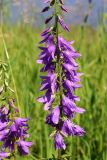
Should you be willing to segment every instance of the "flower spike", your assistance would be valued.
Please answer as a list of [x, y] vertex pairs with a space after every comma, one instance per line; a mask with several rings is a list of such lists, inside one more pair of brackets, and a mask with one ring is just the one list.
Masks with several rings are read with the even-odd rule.
[[44, 1], [50, 3], [49, 7], [54, 7], [54, 12], [53, 16], [52, 16], [47, 19], [45, 23], [49, 23], [55, 15], [55, 25], [54, 23], [52, 27], [47, 28], [41, 35], [43, 39], [40, 43], [41, 44], [45, 44], [45, 47], [40, 46], [41, 53], [38, 60], [37, 59], [37, 63], [42, 64], [43, 64], [43, 69], [42, 67], [41, 72], [47, 72], [47, 76], [45, 73], [45, 76], [41, 76], [42, 81], [40, 90], [42, 91], [46, 91], [45, 95], [38, 98], [39, 102], [44, 104], [44, 108], [48, 113], [47, 117], [46, 118], [46, 123], [52, 127], [53, 127], [54, 131], [51, 133], [50, 137], [54, 137], [54, 143], [55, 149], [59, 150], [62, 149], [66, 150], [66, 145], [64, 141], [65, 138], [71, 136], [82, 136], [85, 134], [85, 130], [78, 125], [74, 124], [73, 120], [77, 114], [81, 114], [85, 112], [85, 109], [78, 107], [76, 104], [77, 101], [80, 101], [80, 98], [76, 95], [75, 94], [76, 89], [80, 88], [82, 87], [80, 83], [81, 79], [80, 78], [82, 74], [83, 73], [78, 73], [79, 66], [77, 62], [76, 63], [76, 59], [81, 57], [80, 53], [79, 53], [74, 49], [73, 45], [74, 41], [67, 41], [66, 39], [59, 35], [59, 25], [61, 25], [64, 30], [69, 31], [70, 31], [68, 27], [65, 23], [60, 14], [59, 9], [64, 10], [62, 11], [67, 12], [67, 10], [64, 6], [64, 4], [63, 0], [50, 0], [46, 1]]

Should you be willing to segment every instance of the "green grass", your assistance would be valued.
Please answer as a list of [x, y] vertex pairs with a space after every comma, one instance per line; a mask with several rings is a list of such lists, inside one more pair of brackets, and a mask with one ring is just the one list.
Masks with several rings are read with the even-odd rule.
[[[68, 139], [66, 143], [68, 147], [67, 151], [61, 154], [68, 155], [70, 156], [65, 159], [70, 160], [107, 160], [107, 129], [106, 125], [107, 119], [107, 33], [100, 26], [97, 31], [89, 27], [85, 27], [83, 31], [80, 27], [75, 27], [75, 26], [71, 28], [71, 33], [67, 34], [65, 33], [61, 33], [69, 40], [75, 40], [75, 45], [76, 49], [82, 53], [82, 57], [79, 61], [80, 65], [80, 71], [84, 72], [85, 74], [82, 79], [83, 88], [76, 93], [81, 96], [81, 102], [77, 105], [82, 106], [86, 109], [85, 115], [77, 115], [76, 122], [86, 129], [86, 133], [85, 137], [81, 138], [76, 137]], [[51, 132], [51, 128], [45, 124], [46, 113], [43, 109], [43, 106], [38, 103], [36, 99], [41, 94], [39, 90], [40, 84], [40, 65], [36, 64], [36, 61], [40, 52], [38, 48], [38, 43], [41, 39], [40, 35], [40, 31], [36, 29], [35, 30], [30, 27], [23, 26], [19, 27], [15, 26], [13, 27], [4, 27], [5, 37], [8, 52], [10, 56], [10, 61], [12, 68], [15, 80], [15, 84], [17, 89], [19, 102], [21, 109], [21, 115], [27, 117], [31, 117], [31, 120], [29, 124], [30, 128], [30, 132], [33, 142], [33, 146], [31, 150], [31, 155], [33, 156], [18, 158], [16, 159], [25, 160], [30, 160], [35, 159], [39, 160], [52, 158], [52, 153], [56, 157], [58, 153], [54, 150], [53, 143], [53, 139], [48, 138]], [[6, 58], [2, 40], [2, 36], [0, 36], [0, 59], [7, 61]], [[10, 80], [11, 86], [13, 86], [12, 77]]]

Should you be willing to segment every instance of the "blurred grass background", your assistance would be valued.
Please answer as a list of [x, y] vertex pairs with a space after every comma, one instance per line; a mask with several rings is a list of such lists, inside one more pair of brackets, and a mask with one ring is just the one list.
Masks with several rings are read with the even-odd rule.
[[[75, 47], [82, 55], [81, 59], [78, 61], [80, 64], [80, 71], [84, 72], [84, 76], [82, 78], [82, 82], [83, 88], [77, 91], [77, 95], [80, 95], [81, 99], [79, 106], [83, 106], [86, 110], [85, 114], [76, 116], [76, 122], [86, 129], [86, 133], [85, 137], [81, 138], [76, 137], [68, 139], [66, 143], [68, 147], [67, 151], [62, 153], [63, 157], [67, 155], [67, 158], [62, 158], [62, 160], [107, 160], [107, 34], [106, 25], [103, 23], [96, 28], [94, 28], [85, 24], [82, 26], [71, 26], [71, 33], [67, 33], [63, 32], [61, 34], [65, 36], [69, 40], [75, 40]], [[46, 113], [43, 109], [43, 106], [36, 101], [37, 97], [41, 94], [39, 90], [41, 81], [39, 77], [41, 75], [40, 70], [41, 66], [35, 63], [40, 52], [38, 48], [38, 44], [41, 39], [40, 34], [43, 30], [45, 26], [38, 28], [34, 28], [29, 25], [24, 24], [20, 25], [10, 25], [6, 24], [3, 28], [4, 35], [7, 47], [8, 52], [10, 57], [10, 63], [12, 67], [15, 80], [15, 84], [17, 89], [19, 102], [21, 108], [22, 116], [31, 117], [29, 124], [31, 137], [33, 141], [33, 146], [31, 150], [31, 155], [27, 157], [17, 157], [17, 159], [22, 160], [32, 159], [37, 160], [54, 160], [54, 154], [56, 158], [57, 153], [54, 149], [53, 144], [53, 139], [48, 138], [51, 132], [51, 128], [45, 124]], [[5, 54], [1, 32], [1, 26], [0, 28], [0, 59], [7, 61]], [[12, 79], [10, 78], [11, 85], [13, 85]]]

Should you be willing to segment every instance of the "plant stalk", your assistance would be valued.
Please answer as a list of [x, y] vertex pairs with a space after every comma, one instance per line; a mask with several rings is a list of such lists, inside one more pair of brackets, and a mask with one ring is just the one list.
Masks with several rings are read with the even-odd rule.
[[[19, 101], [18, 95], [17, 91], [14, 77], [12, 67], [11, 66], [9, 54], [7, 48], [6, 43], [4, 37], [3, 28], [2, 24], [3, 25], [2, 23], [3, 11], [2, 12], [3, 6], [1, 6], [0, 14], [1, 20], [1, 32], [3, 40], [3, 42], [5, 53], [9, 66], [12, 78], [14, 89], [15, 93], [18, 106], [19, 110], [19, 114], [21, 114], [21, 111], [19, 107], [20, 106]], [[3, 5], [3, 4], [2, 3], [2, 5]]]
[[[60, 97], [59, 104], [61, 116], [62, 116], [62, 73], [61, 60], [59, 48], [58, 41], [59, 30], [58, 29], [58, 0], [55, 0], [55, 31], [56, 45], [57, 59], [58, 72], [59, 80], [59, 93]], [[61, 160], [61, 150], [58, 150], [58, 155], [57, 159], [60, 160]], [[60, 123], [59, 125], [59, 130], [60, 128]]]

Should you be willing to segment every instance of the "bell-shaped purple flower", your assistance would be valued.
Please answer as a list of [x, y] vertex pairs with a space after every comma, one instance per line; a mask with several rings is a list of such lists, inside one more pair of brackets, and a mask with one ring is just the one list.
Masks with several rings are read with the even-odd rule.
[[85, 112], [86, 111], [82, 108], [77, 107], [75, 103], [67, 97], [65, 95], [62, 102], [63, 106], [63, 110], [65, 114], [69, 117], [72, 117], [72, 114], [76, 112], [81, 113]]
[[15, 124], [17, 128], [25, 126], [28, 126], [27, 122], [29, 121], [29, 118], [18, 118], [15, 120]]
[[9, 121], [9, 117], [8, 116], [10, 111], [9, 107], [8, 109], [5, 105], [1, 107], [0, 110], [0, 120], [2, 123], [7, 122]]
[[62, 132], [67, 136], [73, 135], [72, 136], [78, 135], [79, 136], [84, 136], [85, 132], [84, 129], [79, 126], [74, 124], [68, 119], [69, 120], [64, 121], [62, 128]]
[[67, 136], [71, 135], [72, 133], [73, 135], [73, 125], [69, 119], [65, 121], [64, 122], [62, 128], [63, 133]]
[[49, 90], [53, 93], [51, 94], [54, 94], [56, 87], [56, 83], [57, 75], [54, 73], [49, 72], [48, 75], [49, 76], [44, 76], [40, 77], [43, 79], [42, 85], [40, 89], [41, 91], [49, 89], [47, 90]]
[[59, 133], [57, 133], [55, 139], [55, 144], [54, 142], [55, 148], [56, 150], [63, 149], [65, 150], [66, 148], [66, 144], [65, 146], [64, 140], [61, 134]]
[[[0, 135], [0, 140], [3, 142], [2, 149], [5, 150], [8, 148], [10, 152], [14, 152], [15, 149], [18, 144], [18, 143], [20, 139], [24, 139], [24, 140], [27, 145], [27, 141], [26, 143], [25, 138], [29, 137], [29, 134], [27, 133], [28, 129], [28, 124], [27, 124], [29, 119], [25, 118], [16, 118], [15, 121], [13, 121], [12, 125], [11, 123], [9, 124], [6, 122], [2, 125], [1, 121], [0, 124], [0, 128], [1, 126]], [[22, 152], [21, 153], [22, 155]]]
[[21, 140], [18, 142], [18, 148], [21, 155], [28, 155], [29, 153], [29, 149], [32, 145], [32, 142], [28, 142]]
[[47, 116], [46, 121], [46, 123], [51, 125], [54, 126], [58, 124], [59, 123], [60, 115], [60, 111], [59, 106], [58, 106], [54, 108], [51, 114]]
[[85, 132], [86, 134], [85, 130], [78, 125], [74, 125], [73, 128], [73, 135], [76, 135], [82, 137], [80, 136], [84, 136]]

